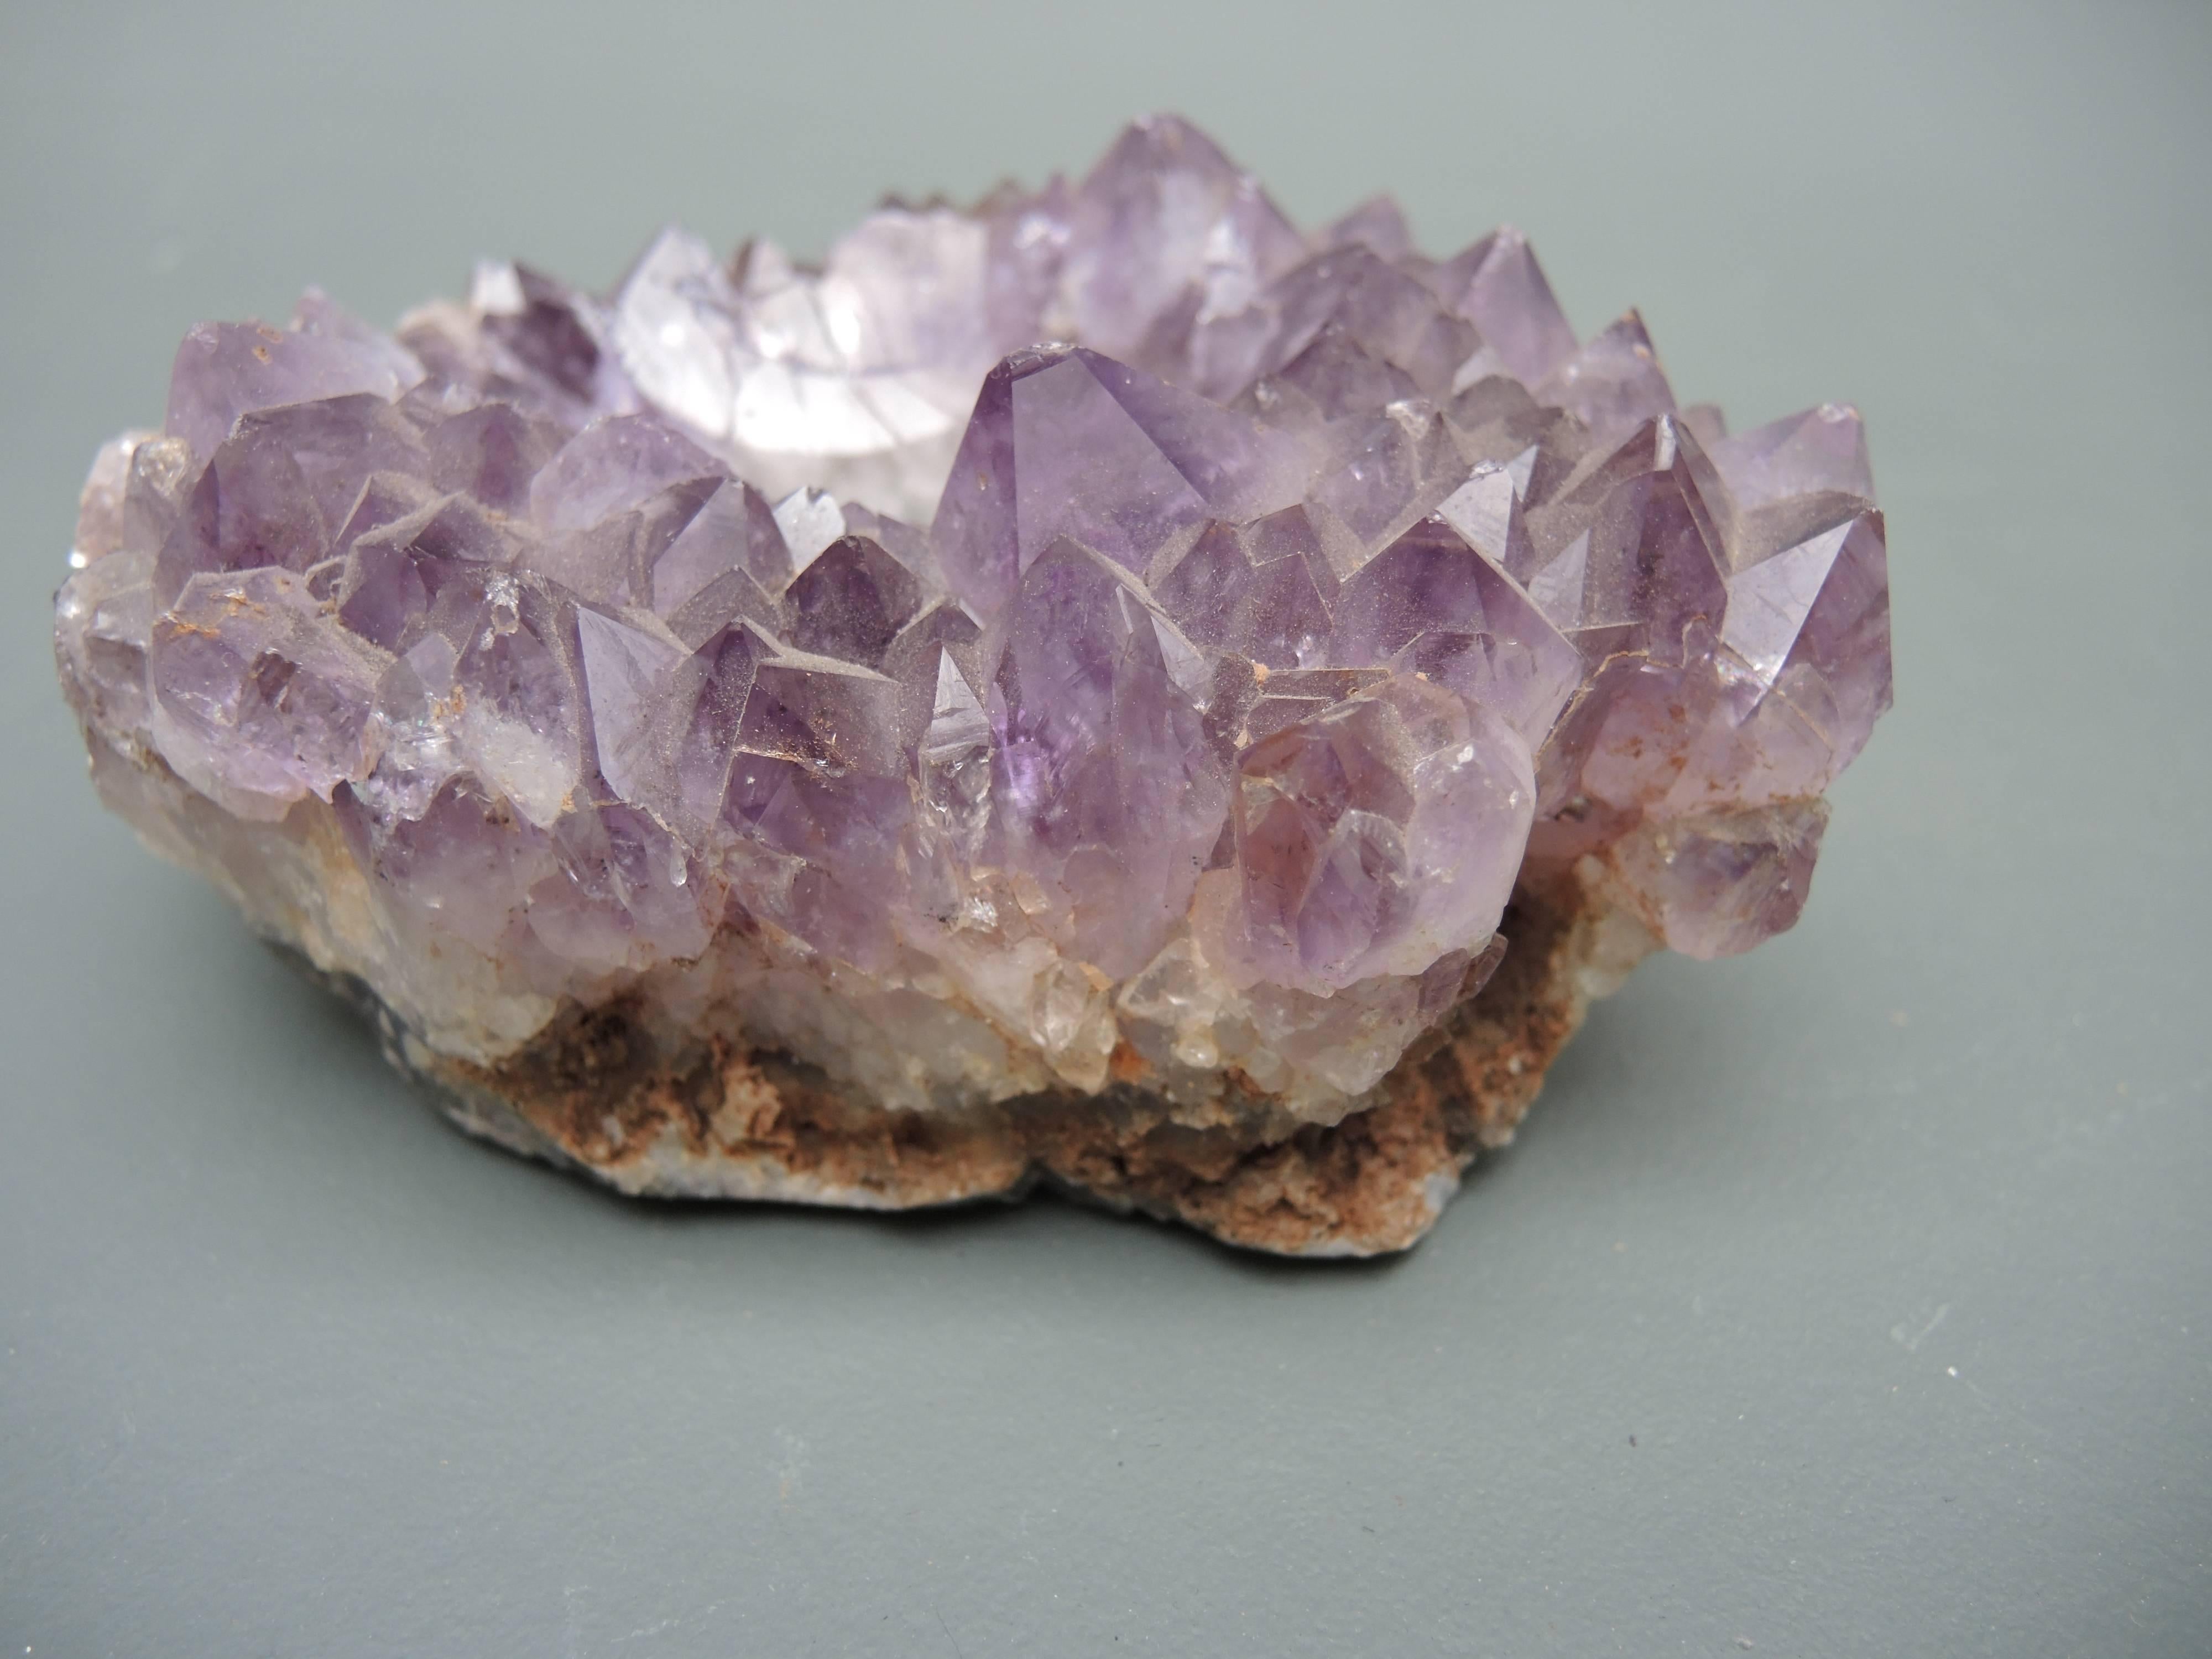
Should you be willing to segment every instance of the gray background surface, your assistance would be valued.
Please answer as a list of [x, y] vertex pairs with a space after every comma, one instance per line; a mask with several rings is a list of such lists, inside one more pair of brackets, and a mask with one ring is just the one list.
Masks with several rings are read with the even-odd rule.
[[[2207, 1225], [2207, 437], [2212, 407], [2212, 16], [2203, 5], [1667, 7], [776, 6], [55, 7], [0, 11], [0, 620], [7, 836], [0, 874], [0, 1655], [504, 1655], [2200, 1654], [2212, 1648], [2212, 1225]], [[159, 415], [173, 342], [198, 318], [281, 313], [311, 280], [377, 319], [461, 283], [475, 255], [514, 252], [599, 283], [672, 216], [726, 243], [760, 228], [811, 252], [889, 187], [958, 193], [1090, 161], [1130, 113], [1187, 110], [1312, 222], [1389, 184], [1440, 251], [1508, 218], [1528, 228], [1580, 329], [1640, 304], [1683, 396], [1720, 399], [1740, 427], [1828, 398], [1862, 404], [1891, 522], [1899, 704], [1847, 779], [1803, 925], [1745, 960], [1653, 963], [1591, 1021], [1526, 1127], [1412, 1256], [1370, 1268], [1291, 1268], [1053, 1202], [903, 1223], [784, 1210], [641, 1208], [462, 1139], [387, 1075], [362, 1030], [254, 946], [222, 904], [97, 811], [52, 682], [45, 629], [82, 468], [103, 436]]]

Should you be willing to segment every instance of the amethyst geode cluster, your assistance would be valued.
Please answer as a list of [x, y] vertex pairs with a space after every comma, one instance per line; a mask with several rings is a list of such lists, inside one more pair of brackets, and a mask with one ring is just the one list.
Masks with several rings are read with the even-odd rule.
[[1505, 1138], [1587, 1003], [1656, 944], [1701, 957], [1741, 951], [1792, 923], [1804, 900], [1832, 781], [1890, 701], [1884, 541], [1856, 413], [1829, 405], [1733, 437], [1710, 406], [1680, 409], [1634, 314], [1578, 343], [1522, 238], [1502, 229], [1446, 261], [1418, 254], [1387, 198], [1309, 235], [1190, 126], [1159, 118], [1133, 125], [1080, 184], [1000, 191], [973, 209], [889, 204], [810, 268], [756, 240], [728, 262], [672, 229], [601, 299], [514, 264], [481, 266], [465, 305], [433, 303], [382, 334], [311, 292], [289, 325], [204, 325], [179, 350], [163, 431], [118, 438], [94, 462], [56, 625], [59, 665], [105, 799], [160, 848], [215, 879], [261, 930], [370, 1003], [392, 1053], [474, 1130], [639, 1190], [897, 1206], [1018, 1190], [1039, 1174], [1265, 1249], [1361, 1254], [1418, 1237], [1478, 1148]]

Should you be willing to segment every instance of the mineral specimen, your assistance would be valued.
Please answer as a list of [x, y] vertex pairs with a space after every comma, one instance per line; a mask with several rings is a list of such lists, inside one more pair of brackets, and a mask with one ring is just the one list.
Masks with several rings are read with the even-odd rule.
[[471, 1130], [640, 1192], [900, 1207], [1022, 1191], [1038, 1176], [1259, 1249], [1313, 1255], [1402, 1249], [1427, 1228], [1477, 1150], [1504, 1141], [1586, 1006], [1657, 944], [1705, 957], [1747, 949], [1796, 919], [1826, 817], [1822, 794], [1890, 701], [1885, 550], [1856, 414], [1832, 404], [1733, 437], [1709, 405], [1680, 410], [1634, 313], [1579, 343], [1522, 236], [1503, 228], [1445, 261], [1420, 256], [1387, 198], [1308, 235], [1190, 125], [1163, 118], [1132, 126], [1082, 182], [1000, 191], [971, 210], [890, 204], [808, 267], [758, 240], [726, 263], [681, 230], [665, 232], [604, 299], [504, 263], [383, 335], [311, 291], [288, 326], [204, 325], [178, 352], [163, 430], [116, 439], [94, 460], [57, 617], [58, 661], [104, 799], [159, 849], [211, 878], [259, 929], [374, 1009], [390, 1053]]

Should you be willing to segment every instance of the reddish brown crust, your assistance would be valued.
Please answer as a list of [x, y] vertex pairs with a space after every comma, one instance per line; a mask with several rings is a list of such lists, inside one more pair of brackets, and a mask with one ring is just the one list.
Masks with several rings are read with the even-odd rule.
[[[435, 1059], [430, 1073], [463, 1098], [462, 1121], [640, 1191], [667, 1187], [653, 1171], [669, 1164], [750, 1167], [789, 1176], [794, 1188], [888, 1208], [1018, 1193], [1039, 1176], [1115, 1206], [1180, 1220], [1234, 1244], [1285, 1253], [1364, 1254], [1406, 1248], [1435, 1220], [1436, 1176], [1454, 1177], [1482, 1149], [1504, 1145], [1538, 1092], [1547, 1067], [1582, 1020], [1574, 934], [1585, 919], [1576, 888], [1517, 893], [1504, 927], [1511, 944], [1497, 973], [1385, 1079], [1380, 1103], [1329, 1127], [1193, 1128], [1172, 1121], [1166, 1103], [1144, 1087], [1144, 1062], [1133, 1050], [1116, 1054], [1113, 1083], [1103, 1094], [1049, 1093], [957, 1115], [887, 1111], [847, 1096], [811, 1067], [712, 1039], [672, 1061], [655, 1057], [624, 1004], [570, 1011], [514, 1059], [495, 1069]], [[1265, 1122], [1268, 1099], [1246, 1085], [1231, 1103], [1241, 1124]], [[488, 1127], [483, 1108], [525, 1127], [520, 1136]]]

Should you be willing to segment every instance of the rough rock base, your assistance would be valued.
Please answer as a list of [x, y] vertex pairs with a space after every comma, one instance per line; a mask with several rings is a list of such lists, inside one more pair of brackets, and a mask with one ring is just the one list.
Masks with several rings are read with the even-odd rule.
[[1605, 861], [1528, 866], [1499, 928], [1509, 945], [1495, 973], [1405, 1054], [1365, 1107], [1328, 1125], [1299, 1120], [1236, 1073], [1216, 1109], [1194, 1117], [1146, 1087], [1144, 1062], [1126, 1047], [1115, 1056], [1115, 1082], [1097, 1095], [1067, 1090], [1032, 1093], [964, 1110], [890, 1110], [810, 1064], [714, 1033], [650, 1030], [639, 1005], [622, 997], [561, 1010], [501, 1060], [477, 1063], [434, 1048], [380, 1000], [367, 981], [376, 963], [360, 873], [319, 803], [303, 803], [280, 824], [232, 820], [153, 757], [93, 743], [94, 775], [109, 805], [137, 826], [150, 848], [214, 881], [275, 949], [370, 1015], [394, 1064], [430, 1085], [446, 1114], [468, 1132], [641, 1196], [780, 1201], [891, 1210], [1022, 1195], [1042, 1181], [1115, 1209], [1180, 1221], [1237, 1246], [1298, 1256], [1366, 1255], [1409, 1248], [1435, 1221], [1476, 1155], [1509, 1142], [1557, 1054], [1581, 1024], [1591, 999], [1609, 994], [1658, 941]]
[[623, 1003], [569, 1010], [507, 1063], [489, 1068], [431, 1053], [386, 1018], [380, 1022], [393, 1061], [432, 1085], [447, 1115], [464, 1129], [516, 1151], [586, 1173], [633, 1195], [769, 1200], [888, 1210], [1021, 1196], [1042, 1182], [1113, 1208], [1182, 1222], [1231, 1244], [1294, 1256], [1361, 1256], [1407, 1249], [1433, 1224], [1476, 1156], [1508, 1143], [1594, 995], [1607, 994], [1653, 945], [1648, 933], [1568, 872], [1539, 886], [1523, 885], [1504, 917], [1508, 953], [1491, 980], [1402, 1060], [1381, 1086], [1381, 1103], [1328, 1126], [1269, 1121], [1268, 1101], [1255, 1093], [1232, 1103], [1235, 1127], [1194, 1128], [1174, 1121], [1165, 1103], [1137, 1083], [1118, 1083], [1100, 1095], [1048, 1092], [958, 1114], [888, 1111], [853, 1097], [811, 1066], [708, 1037], [675, 1062], [656, 1058]]

